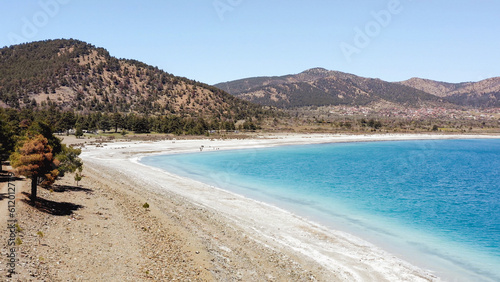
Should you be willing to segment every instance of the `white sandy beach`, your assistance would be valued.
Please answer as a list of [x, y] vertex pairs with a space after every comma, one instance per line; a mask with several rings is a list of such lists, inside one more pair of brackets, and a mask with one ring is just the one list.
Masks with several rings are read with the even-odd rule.
[[[273, 206], [246, 198], [221, 189], [140, 164], [137, 159], [147, 155], [199, 152], [202, 145], [205, 151], [212, 150], [247, 149], [285, 145], [312, 144], [319, 143], [397, 140], [499, 138], [499, 136], [447, 135], [400, 135], [396, 134], [378, 135], [334, 135], [322, 134], [312, 135], [280, 134], [257, 136], [253, 139], [231, 140], [174, 140], [154, 142], [122, 142], [108, 143], [103, 147], [87, 146], [83, 150], [82, 157], [86, 167], [93, 167], [108, 175], [112, 175], [116, 181], [134, 185], [138, 191], [143, 190], [149, 202], [155, 203], [155, 197], [172, 198], [179, 198], [202, 212], [207, 211], [215, 216], [218, 222], [239, 234], [239, 238], [233, 238], [232, 242], [249, 241], [261, 248], [271, 250], [288, 258], [300, 267], [314, 274], [315, 279], [322, 281], [432, 281], [440, 279], [429, 270], [421, 269], [402, 260], [376, 246], [347, 233], [329, 229]], [[238, 250], [238, 243], [225, 245], [227, 241], [211, 238], [208, 231], [205, 235], [202, 227], [195, 230], [222, 254], [228, 253], [238, 254], [246, 249]], [[245, 281], [245, 273], [237, 275]], [[181, 218], [188, 215], [179, 214]]]

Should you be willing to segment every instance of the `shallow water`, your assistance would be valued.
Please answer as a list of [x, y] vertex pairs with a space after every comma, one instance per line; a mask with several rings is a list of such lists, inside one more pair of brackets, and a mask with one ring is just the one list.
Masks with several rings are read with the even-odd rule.
[[141, 163], [157, 167], [262, 201], [271, 203], [329, 227], [350, 232], [387, 250], [448, 280], [473, 281], [500, 281], [500, 212], [500, 211], [500, 139], [476, 140], [443, 140], [342, 143], [209, 152], [209, 147], [202, 153], [145, 157]]

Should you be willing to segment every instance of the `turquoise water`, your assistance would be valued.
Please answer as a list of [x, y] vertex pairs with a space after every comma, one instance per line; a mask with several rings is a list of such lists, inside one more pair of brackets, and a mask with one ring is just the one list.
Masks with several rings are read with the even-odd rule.
[[386, 142], [342, 143], [209, 152], [190, 154], [144, 157], [140, 162], [157, 167], [259, 200], [271, 203], [329, 227], [346, 231], [370, 241], [411, 262], [431, 270], [448, 280], [471, 281], [500, 281], [500, 194], [500, 139], [465, 140], [394, 141]]

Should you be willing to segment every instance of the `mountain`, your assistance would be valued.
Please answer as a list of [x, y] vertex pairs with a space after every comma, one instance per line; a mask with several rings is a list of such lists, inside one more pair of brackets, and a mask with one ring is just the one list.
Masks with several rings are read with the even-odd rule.
[[259, 77], [242, 79], [224, 83], [220, 83], [215, 86], [224, 90], [234, 95], [241, 93], [246, 92], [252, 89], [260, 86], [277, 85], [289, 83], [303, 82], [307, 82], [312, 81], [334, 75], [347, 75], [346, 78], [353, 77], [355, 76], [339, 72], [331, 71], [321, 68], [314, 68], [295, 75], [276, 76], [270, 77]]
[[134, 60], [120, 59], [111, 56], [106, 50], [78, 40], [58, 39], [29, 43], [0, 48], [0, 108], [45, 108], [51, 106], [64, 110], [73, 110], [81, 113], [100, 112], [110, 112], [152, 114], [174, 114], [182, 116], [213, 117], [217, 118], [240, 119], [264, 112], [262, 107], [236, 98], [217, 88], [182, 77], [175, 76], [159, 69]]
[[417, 78], [412, 78], [405, 81], [399, 82], [399, 84], [415, 88], [440, 97], [444, 97], [448, 101], [459, 105], [479, 107], [500, 107], [500, 77], [495, 77], [475, 82], [453, 83], [449, 83]]
[[216, 84], [215, 86], [226, 91], [235, 96], [258, 104], [283, 108], [290, 108], [308, 106], [340, 105], [361, 106], [372, 105], [381, 103], [408, 106], [445, 105], [444, 99], [415, 88], [401, 84], [388, 82], [378, 79], [366, 78], [336, 71], [331, 71], [321, 68], [313, 68], [298, 74], [275, 77], [263, 77], [249, 78]]

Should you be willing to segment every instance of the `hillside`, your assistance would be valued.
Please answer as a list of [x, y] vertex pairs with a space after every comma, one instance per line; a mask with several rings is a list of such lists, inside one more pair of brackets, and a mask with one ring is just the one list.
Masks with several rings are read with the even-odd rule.
[[495, 77], [475, 82], [453, 83], [449, 83], [430, 80], [427, 79], [415, 78], [400, 82], [400, 84], [415, 88], [440, 97], [445, 97], [446, 100], [459, 105], [479, 107], [500, 107], [500, 77]]
[[318, 68], [314, 68], [295, 75], [289, 75], [278, 77], [264, 77], [250, 78], [216, 84], [215, 86], [243, 99], [263, 105], [274, 106], [282, 108], [292, 108], [308, 106], [342, 105], [357, 106], [363, 106], [383, 103], [407, 106], [444, 105], [443, 99], [420, 90], [404, 85], [383, 81], [379, 79], [365, 78], [350, 74]]
[[106, 50], [81, 41], [60, 39], [36, 42], [0, 48], [0, 108], [45, 108], [52, 105], [61, 110], [73, 110], [80, 113], [101, 112], [109, 112], [151, 114], [174, 114], [182, 116], [212, 117], [224, 119], [239, 119], [259, 114], [264, 111], [261, 107], [236, 98], [217, 88], [185, 78], [172, 75], [159, 69], [134, 60], [118, 59], [110, 55]]

